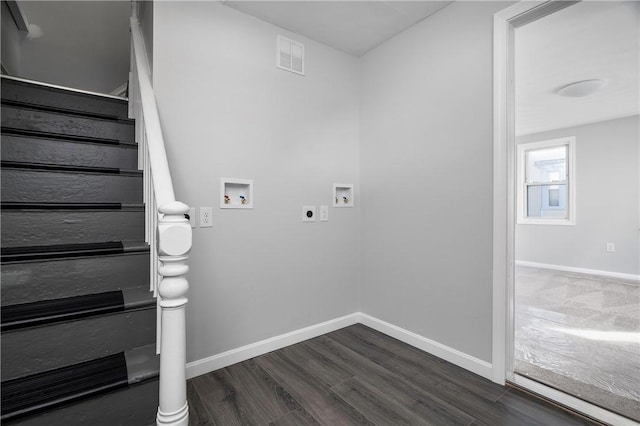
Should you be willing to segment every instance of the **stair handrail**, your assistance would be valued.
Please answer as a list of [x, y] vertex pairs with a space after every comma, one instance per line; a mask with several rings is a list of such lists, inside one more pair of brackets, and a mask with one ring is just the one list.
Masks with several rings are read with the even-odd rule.
[[141, 29], [136, 14], [135, 1], [130, 24], [132, 45], [131, 50], [131, 69], [129, 87], [129, 116], [136, 121], [136, 139], [139, 151], [139, 168], [143, 170], [145, 210], [146, 214], [145, 238], [150, 246], [150, 276], [151, 289], [158, 298], [157, 351], [160, 355], [159, 404], [156, 419], [157, 425], [188, 426], [189, 413], [186, 395], [186, 348], [185, 307], [187, 300], [188, 283], [185, 276], [189, 269], [186, 263], [192, 243], [192, 230], [185, 216], [190, 209], [186, 204], [176, 201], [165, 148], [155, 96], [151, 82], [151, 74]]

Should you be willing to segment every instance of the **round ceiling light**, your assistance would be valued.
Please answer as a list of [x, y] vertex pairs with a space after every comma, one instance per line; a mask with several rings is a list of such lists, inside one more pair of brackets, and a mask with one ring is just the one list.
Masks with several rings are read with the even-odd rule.
[[589, 79], [591, 80], [586, 80], [574, 82], [566, 85], [558, 89], [556, 93], [562, 96], [571, 97], [585, 97], [593, 94], [602, 88], [606, 85], [606, 81], [601, 79]]

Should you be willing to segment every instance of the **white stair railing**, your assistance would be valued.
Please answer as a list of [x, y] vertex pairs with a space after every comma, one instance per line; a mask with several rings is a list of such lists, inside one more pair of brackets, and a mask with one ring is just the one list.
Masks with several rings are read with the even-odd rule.
[[189, 209], [187, 205], [175, 200], [174, 192], [166, 155], [156, 102], [150, 78], [150, 69], [140, 27], [135, 15], [131, 19], [132, 49], [131, 71], [129, 86], [129, 116], [135, 119], [136, 135], [139, 151], [139, 167], [144, 173], [144, 198], [146, 218], [145, 237], [150, 246], [150, 276], [151, 288], [158, 301], [158, 345], [157, 350], [160, 355], [159, 404], [156, 420], [158, 425], [188, 425], [188, 407], [186, 397], [186, 347], [185, 308], [187, 300], [188, 283], [185, 276], [188, 271], [186, 263], [192, 242], [191, 226], [185, 216]]

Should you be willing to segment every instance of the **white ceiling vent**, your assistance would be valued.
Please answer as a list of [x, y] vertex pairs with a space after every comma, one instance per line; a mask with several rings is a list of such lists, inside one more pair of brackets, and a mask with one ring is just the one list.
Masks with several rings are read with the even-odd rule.
[[304, 75], [304, 44], [294, 41], [283, 36], [278, 35], [277, 40], [277, 67], [297, 74]]

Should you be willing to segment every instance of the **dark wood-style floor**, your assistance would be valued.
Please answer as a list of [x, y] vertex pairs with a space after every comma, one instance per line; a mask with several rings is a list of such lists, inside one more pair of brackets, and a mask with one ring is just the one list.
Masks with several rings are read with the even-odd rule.
[[595, 425], [517, 390], [503, 387], [451, 364], [362, 325], [355, 325], [191, 379], [187, 385], [191, 425], [372, 425], [549, 425]]

